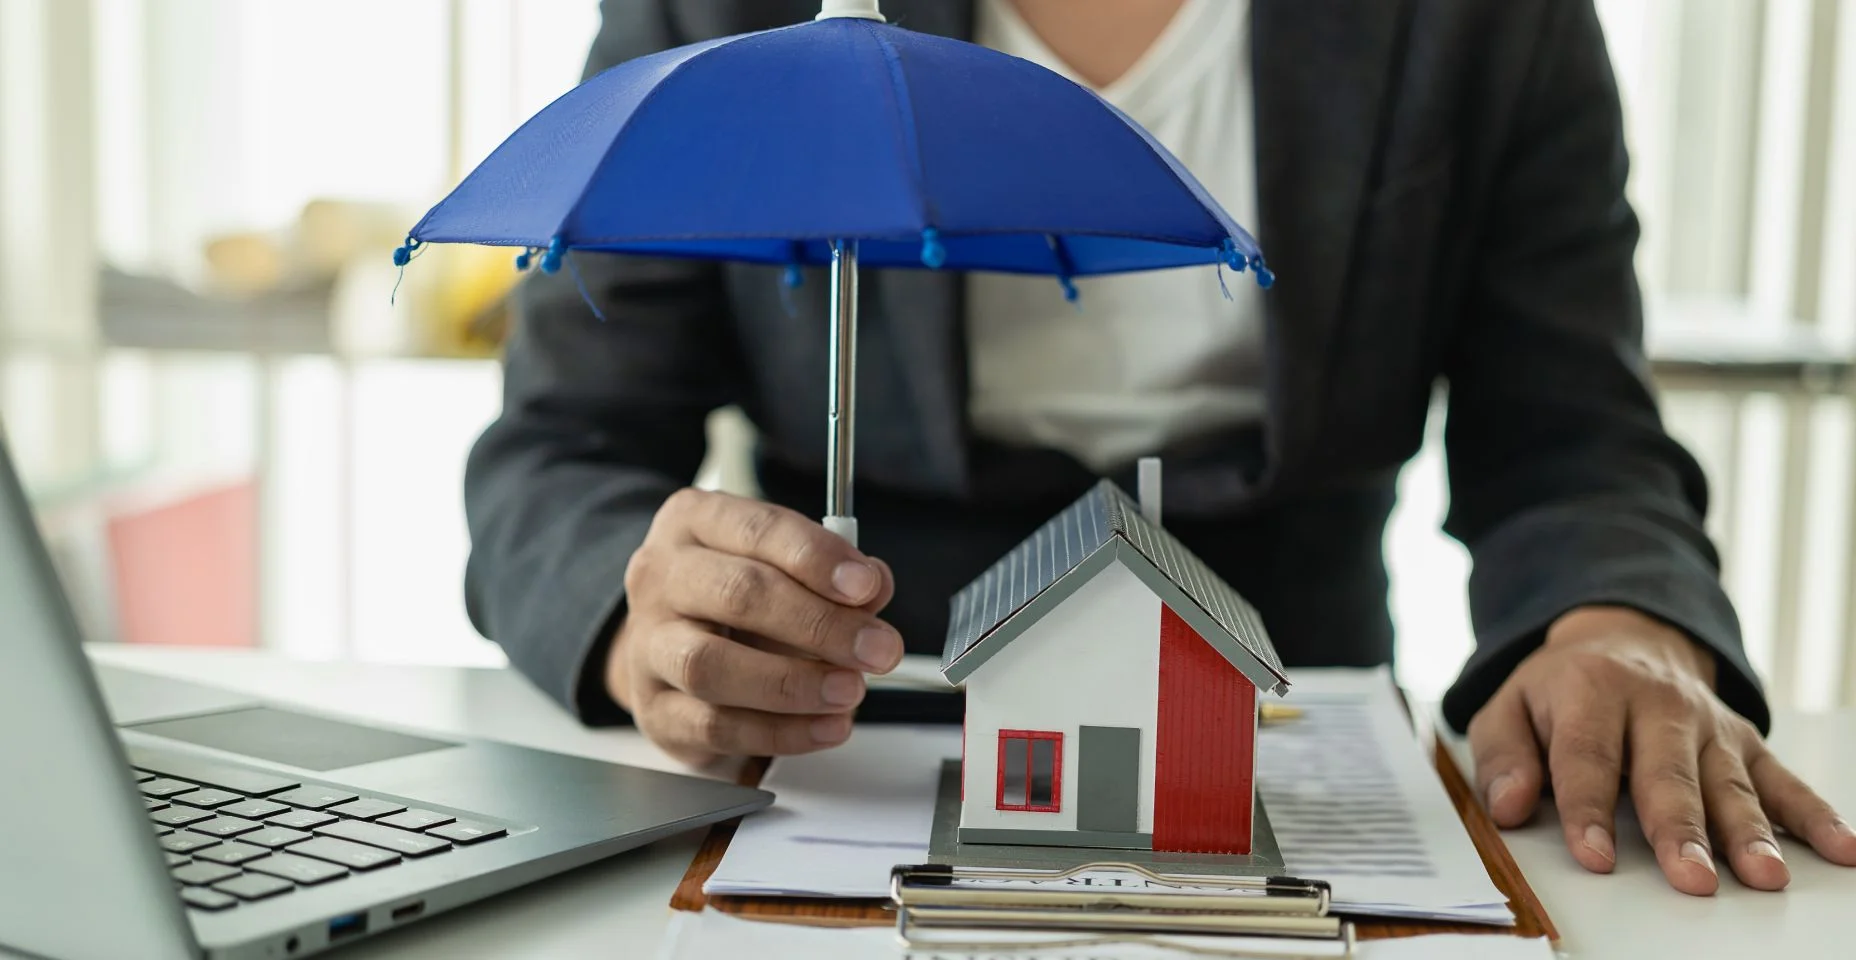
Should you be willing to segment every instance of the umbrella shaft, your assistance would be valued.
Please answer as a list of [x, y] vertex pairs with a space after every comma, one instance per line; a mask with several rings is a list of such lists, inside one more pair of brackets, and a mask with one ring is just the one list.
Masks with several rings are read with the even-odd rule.
[[855, 240], [834, 241], [830, 278], [832, 309], [830, 321], [830, 379], [828, 452], [829, 466], [826, 489], [827, 506], [826, 515], [832, 517], [852, 517], [852, 498], [858, 297], [857, 245]]

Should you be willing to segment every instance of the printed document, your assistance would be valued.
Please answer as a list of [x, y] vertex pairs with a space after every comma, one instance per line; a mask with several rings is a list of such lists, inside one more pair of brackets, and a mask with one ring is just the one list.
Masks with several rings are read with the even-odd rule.
[[[1258, 788], [1291, 875], [1331, 882], [1337, 910], [1355, 914], [1510, 925], [1514, 918], [1489, 876], [1404, 713], [1388, 670], [1297, 670], [1287, 704], [1302, 710], [1302, 717], [1264, 726], [1259, 735]], [[778, 797], [772, 809], [746, 819], [704, 890], [712, 894], [886, 897], [891, 866], [925, 861], [941, 761], [961, 755], [960, 730], [950, 727], [864, 727], [839, 749], [776, 761], [763, 785]], [[1099, 874], [1064, 881], [1070, 884], [1151, 885], [1126, 874]]]

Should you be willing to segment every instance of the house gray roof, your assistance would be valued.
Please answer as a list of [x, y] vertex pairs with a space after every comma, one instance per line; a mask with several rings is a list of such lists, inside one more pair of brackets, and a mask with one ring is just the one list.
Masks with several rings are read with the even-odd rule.
[[1163, 601], [1260, 688], [1280, 694], [1287, 690], [1286, 674], [1256, 610], [1168, 531], [1146, 519], [1131, 498], [1113, 483], [1104, 479], [954, 596], [941, 669], [948, 681], [958, 683], [1108, 563], [1119, 559], [1161, 597]]

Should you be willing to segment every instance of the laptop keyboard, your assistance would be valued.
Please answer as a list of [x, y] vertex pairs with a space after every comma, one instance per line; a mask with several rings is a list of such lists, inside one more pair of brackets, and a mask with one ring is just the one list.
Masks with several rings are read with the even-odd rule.
[[182, 899], [193, 909], [215, 912], [293, 892], [297, 887], [318, 885], [507, 836], [507, 828], [485, 820], [469, 819], [290, 778], [182, 758], [135, 753], [136, 779]]

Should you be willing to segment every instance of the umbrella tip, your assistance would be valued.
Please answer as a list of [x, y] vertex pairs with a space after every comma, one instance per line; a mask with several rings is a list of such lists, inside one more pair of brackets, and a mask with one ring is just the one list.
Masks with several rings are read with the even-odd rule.
[[921, 235], [922, 239], [921, 260], [923, 265], [931, 269], [940, 269], [945, 265], [947, 254], [938, 232], [935, 228], [930, 227], [923, 230]]
[[838, 18], [854, 18], [886, 23], [886, 19], [880, 12], [877, 0], [822, 0], [820, 13], [814, 18], [819, 21]]
[[540, 268], [543, 273], [548, 274], [556, 273], [561, 269], [564, 253], [564, 240], [558, 235], [551, 239], [549, 245], [543, 253], [540, 262]]

